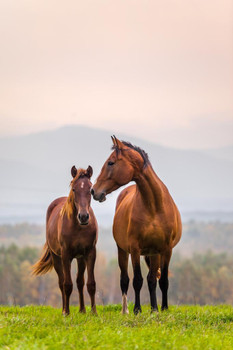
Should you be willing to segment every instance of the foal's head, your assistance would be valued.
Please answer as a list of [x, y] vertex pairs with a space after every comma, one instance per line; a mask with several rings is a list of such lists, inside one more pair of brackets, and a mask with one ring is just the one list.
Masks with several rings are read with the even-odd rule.
[[120, 141], [115, 137], [112, 137], [113, 145], [112, 147], [113, 151], [109, 157], [104, 164], [94, 186], [91, 191], [94, 199], [102, 202], [106, 199], [106, 195], [133, 180], [135, 180], [138, 175], [149, 162], [147, 154], [144, 151], [137, 147], [132, 145], [128, 142]]
[[78, 169], [78, 171], [74, 165], [71, 169], [71, 174], [73, 178], [72, 182], [71, 183], [71, 191], [70, 195], [76, 209], [77, 217], [77, 219], [81, 225], [87, 225], [89, 221], [89, 211], [91, 199], [91, 195], [90, 190], [92, 185], [90, 181], [93, 171], [92, 167], [90, 165], [86, 170], [84, 169]]

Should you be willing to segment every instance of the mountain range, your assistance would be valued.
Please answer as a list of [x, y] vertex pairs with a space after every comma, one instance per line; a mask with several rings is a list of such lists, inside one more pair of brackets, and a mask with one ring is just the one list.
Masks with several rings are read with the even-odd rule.
[[[104, 162], [110, 153], [112, 142], [110, 137], [112, 132], [81, 126], [69, 125], [58, 129], [21, 136], [15, 136], [0, 138], [0, 222], [29, 221], [43, 222], [47, 206], [54, 198], [68, 194], [71, 179], [70, 170], [72, 166], [83, 167], [92, 166], [94, 170], [92, 181], [94, 182]], [[119, 133], [115, 135], [120, 139], [131, 142], [145, 150], [148, 154], [154, 170], [168, 188], [184, 217], [189, 212], [211, 212], [233, 212], [233, 147], [203, 150], [188, 150], [169, 148]], [[111, 225], [116, 198], [120, 190], [113, 194], [109, 195], [106, 202], [101, 204], [91, 201], [99, 221], [104, 225]]]

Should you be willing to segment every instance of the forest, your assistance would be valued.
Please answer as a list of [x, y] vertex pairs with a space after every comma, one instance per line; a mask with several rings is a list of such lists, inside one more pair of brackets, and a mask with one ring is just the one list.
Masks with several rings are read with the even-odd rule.
[[[184, 233], [179, 249], [175, 250], [172, 259], [169, 270], [169, 278], [170, 282], [169, 295], [170, 304], [233, 304], [233, 258], [231, 254], [233, 237], [232, 232], [233, 224], [211, 223], [207, 224], [191, 222], [184, 225]], [[0, 304], [11, 305], [26, 305], [30, 304], [43, 305], [50, 305], [58, 307], [62, 304], [55, 271], [40, 277], [31, 276], [31, 266], [38, 258], [41, 252], [42, 242], [44, 238], [44, 227], [37, 225], [22, 224], [20, 225], [8, 225], [0, 226]], [[121, 299], [119, 270], [115, 254], [110, 252], [114, 249], [114, 241], [108, 230], [104, 229], [100, 232], [105, 238], [98, 249], [95, 271], [97, 285], [96, 304], [103, 305], [111, 303], [119, 303]], [[142, 269], [144, 281], [141, 296], [141, 300], [144, 304], [149, 302], [149, 297], [146, 278], [147, 268], [142, 257]], [[75, 283], [75, 275], [77, 271], [76, 261], [72, 263], [72, 273], [74, 287], [71, 300], [73, 305], [78, 305], [78, 295]], [[130, 282], [129, 294], [129, 300], [133, 301], [133, 290]], [[85, 301], [89, 305], [89, 297], [85, 289]], [[132, 282], [131, 262], [129, 268], [130, 278]], [[157, 294], [160, 302], [160, 290], [157, 286]], [[111, 246], [108, 250], [108, 242], [111, 242]]]

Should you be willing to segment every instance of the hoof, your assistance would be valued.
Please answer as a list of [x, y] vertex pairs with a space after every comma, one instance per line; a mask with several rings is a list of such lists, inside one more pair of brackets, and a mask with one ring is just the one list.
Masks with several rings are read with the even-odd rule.
[[84, 308], [82, 309], [81, 310], [80, 308], [79, 313], [85, 314], [86, 313], [86, 309]]
[[158, 308], [151, 308], [151, 314], [154, 314], [158, 313]]
[[165, 311], [168, 310], [168, 306], [163, 306], [165, 307], [161, 307], [161, 311]]
[[91, 314], [97, 316], [98, 316], [96, 309], [96, 308], [95, 306], [92, 310], [91, 308]]
[[62, 311], [63, 316], [65, 317], [70, 315], [70, 312]]
[[128, 308], [124, 310], [122, 309], [121, 313], [122, 315], [127, 314], [129, 314], [129, 312]]
[[142, 312], [141, 307], [142, 306], [138, 307], [134, 307], [134, 314], [136, 315]]

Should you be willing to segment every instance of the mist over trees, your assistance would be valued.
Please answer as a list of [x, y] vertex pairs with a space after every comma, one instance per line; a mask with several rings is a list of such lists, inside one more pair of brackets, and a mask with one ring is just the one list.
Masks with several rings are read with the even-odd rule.
[[[184, 235], [173, 255], [169, 270], [170, 277], [169, 300], [171, 304], [233, 304], [233, 258], [231, 253], [233, 246], [233, 224], [227, 223], [203, 223], [191, 222], [184, 225]], [[39, 257], [45, 237], [44, 226], [25, 224], [15, 225], [0, 225], [0, 304], [25, 305], [29, 304], [61, 306], [61, 296], [55, 271], [43, 276], [37, 277], [31, 276], [31, 267]], [[115, 244], [110, 229], [100, 229], [100, 241], [97, 246], [98, 250], [95, 271], [97, 286], [96, 300], [98, 304], [104, 305], [110, 303], [117, 303], [121, 301], [120, 280], [120, 274], [116, 256]], [[148, 270], [142, 257], [142, 270], [144, 281], [141, 296], [142, 303], [149, 303], [149, 296], [146, 277]], [[74, 287], [71, 299], [73, 305], [78, 305], [78, 294], [76, 286], [76, 279], [77, 265], [74, 259], [72, 266], [72, 275]], [[129, 266], [130, 284], [128, 296], [130, 301], [134, 301], [134, 292], [132, 286], [132, 270], [130, 261]], [[85, 287], [85, 301], [89, 305], [89, 297]], [[157, 285], [157, 295], [160, 302], [161, 293]]]

